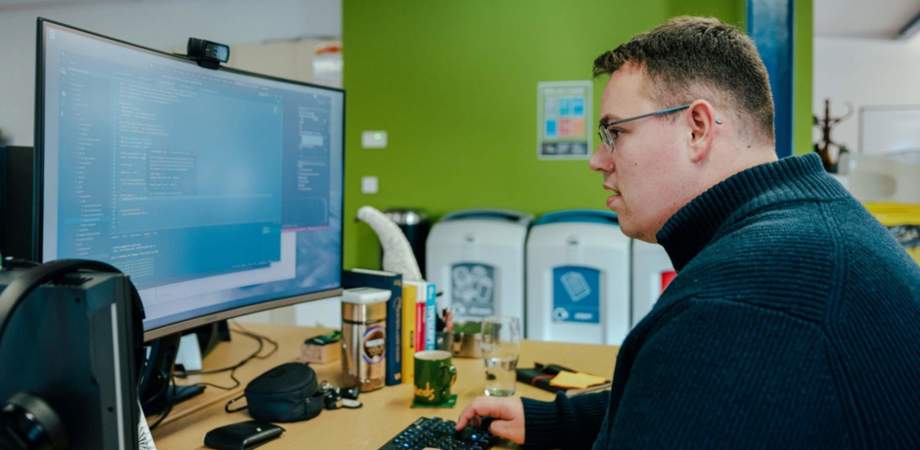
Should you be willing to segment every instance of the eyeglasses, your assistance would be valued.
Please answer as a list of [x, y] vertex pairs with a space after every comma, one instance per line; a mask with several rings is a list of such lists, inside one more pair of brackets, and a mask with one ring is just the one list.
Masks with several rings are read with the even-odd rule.
[[691, 104], [684, 104], [677, 106], [668, 108], [636, 116], [612, 121], [607, 121], [601, 120], [598, 131], [601, 141], [610, 153], [614, 152], [615, 139], [619, 136], [620, 130], [611, 128], [617, 125], [649, 117], [659, 116], [663, 116], [689, 108]]

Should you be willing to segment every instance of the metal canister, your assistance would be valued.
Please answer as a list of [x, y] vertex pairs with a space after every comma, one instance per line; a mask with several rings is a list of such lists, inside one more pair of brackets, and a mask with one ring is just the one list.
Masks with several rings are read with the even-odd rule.
[[366, 288], [357, 288], [344, 291], [342, 299], [342, 360], [345, 383], [349, 386], [359, 386], [362, 393], [384, 387], [386, 363], [385, 359], [386, 337], [386, 305], [390, 292], [385, 290]]

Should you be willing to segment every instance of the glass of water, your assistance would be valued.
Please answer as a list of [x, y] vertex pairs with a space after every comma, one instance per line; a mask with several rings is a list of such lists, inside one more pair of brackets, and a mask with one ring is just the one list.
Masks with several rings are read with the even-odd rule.
[[485, 395], [490, 396], [512, 396], [515, 392], [516, 369], [520, 353], [522, 336], [521, 322], [519, 318], [508, 316], [495, 316], [483, 319], [481, 330], [481, 351], [484, 361], [486, 378]]

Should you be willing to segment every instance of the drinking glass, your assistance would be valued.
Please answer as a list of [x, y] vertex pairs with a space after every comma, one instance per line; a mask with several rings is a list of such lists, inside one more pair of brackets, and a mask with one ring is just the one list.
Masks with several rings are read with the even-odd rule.
[[486, 396], [512, 396], [515, 392], [516, 368], [520, 354], [522, 335], [521, 322], [519, 318], [508, 316], [494, 316], [483, 319], [481, 330], [481, 352], [484, 360], [486, 380], [485, 392]]

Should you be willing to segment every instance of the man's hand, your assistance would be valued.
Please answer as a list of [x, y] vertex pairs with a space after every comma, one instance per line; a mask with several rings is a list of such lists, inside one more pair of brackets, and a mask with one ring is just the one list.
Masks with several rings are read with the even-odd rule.
[[457, 420], [456, 430], [461, 430], [469, 424], [479, 425], [481, 417], [491, 417], [493, 420], [488, 430], [492, 435], [509, 440], [517, 444], [523, 444], [525, 435], [523, 403], [519, 397], [500, 398], [492, 397], [479, 397], [466, 407]]

